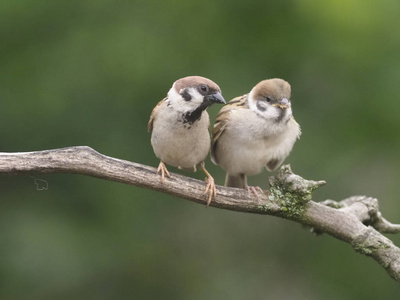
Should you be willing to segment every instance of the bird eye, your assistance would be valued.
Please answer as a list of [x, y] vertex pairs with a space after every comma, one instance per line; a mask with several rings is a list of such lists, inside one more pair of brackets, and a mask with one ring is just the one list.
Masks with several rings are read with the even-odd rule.
[[267, 102], [271, 102], [272, 100], [270, 96], [266, 96], [266, 100]]
[[200, 85], [200, 87], [201, 91], [206, 92], [208, 92], [208, 87], [205, 85]]

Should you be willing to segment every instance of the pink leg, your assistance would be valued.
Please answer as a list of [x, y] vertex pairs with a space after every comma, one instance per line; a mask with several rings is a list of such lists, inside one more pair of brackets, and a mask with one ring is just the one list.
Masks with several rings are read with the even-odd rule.
[[205, 194], [209, 193], [208, 194], [207, 202], [207, 206], [209, 206], [211, 202], [212, 198], [216, 196], [216, 190], [215, 183], [213, 178], [210, 174], [205, 168], [205, 166], [204, 162], [200, 162], [200, 167], [207, 177], [205, 180], [206, 184], [207, 183], [204, 193]]
[[170, 178], [171, 177], [170, 174], [167, 169], [165, 164], [164, 164], [161, 160], [156, 173], [157, 174], [161, 173], [161, 182], [164, 182], [164, 177], [165, 179], [164, 175], [165, 175]]

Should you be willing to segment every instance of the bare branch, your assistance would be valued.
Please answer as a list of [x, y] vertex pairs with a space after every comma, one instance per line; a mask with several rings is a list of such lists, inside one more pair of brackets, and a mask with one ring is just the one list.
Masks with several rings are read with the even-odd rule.
[[[383, 218], [379, 211], [378, 200], [364, 196], [355, 196], [338, 202], [331, 200], [318, 203], [312, 201], [312, 191], [326, 183], [322, 181], [316, 181], [306, 180], [292, 173], [289, 165], [282, 167], [277, 175], [269, 179], [271, 188], [258, 198], [242, 189], [228, 188], [217, 185], [217, 195], [210, 205], [217, 208], [245, 212], [272, 215], [295, 221], [299, 223], [311, 226], [316, 233], [327, 233], [348, 243], [358, 252], [371, 257], [384, 267], [392, 278], [400, 283], [400, 249], [381, 233], [395, 233], [400, 232], [400, 225], [392, 224]], [[40, 173], [65, 173], [80, 174], [142, 187], [166, 193], [205, 205], [207, 196], [203, 194], [205, 182], [176, 174], [172, 174], [172, 178], [167, 178], [162, 184], [155, 168], [106, 156], [99, 153], [88, 147], [80, 146], [52, 150], [18, 153], [0, 153], [0, 174], [9, 175], [28, 175]]]

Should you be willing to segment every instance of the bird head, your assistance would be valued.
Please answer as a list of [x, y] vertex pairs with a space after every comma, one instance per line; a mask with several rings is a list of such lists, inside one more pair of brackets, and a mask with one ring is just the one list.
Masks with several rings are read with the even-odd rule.
[[273, 119], [282, 120], [286, 116], [292, 116], [290, 96], [291, 98], [291, 87], [289, 83], [281, 79], [275, 78], [273, 79], [263, 80], [256, 85], [251, 91], [249, 95], [249, 107], [253, 110], [259, 115], [265, 118], [269, 119]]
[[221, 93], [221, 90], [217, 84], [209, 79], [199, 76], [189, 76], [176, 80], [168, 93], [168, 99], [167, 99], [173, 108], [183, 113], [190, 112], [197, 110], [205, 110], [206, 108], [214, 103], [220, 103], [224, 104], [226, 103]]

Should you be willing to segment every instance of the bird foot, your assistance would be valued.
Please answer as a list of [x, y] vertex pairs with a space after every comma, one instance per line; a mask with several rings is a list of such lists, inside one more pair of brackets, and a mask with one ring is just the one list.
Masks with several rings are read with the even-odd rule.
[[171, 178], [171, 176], [167, 169], [165, 164], [161, 161], [158, 167], [156, 174], [162, 173], [161, 174], [161, 182], [164, 182], [165, 175], [170, 178]]
[[205, 190], [203, 194], [208, 194], [207, 205], [208, 206], [209, 206], [213, 197], [216, 197], [216, 188], [215, 183], [213, 177], [210, 176], [206, 178], [205, 181], [207, 184]]
[[251, 191], [254, 195], [254, 197], [255, 195], [258, 199], [259, 193], [264, 194], [264, 191], [258, 186], [246, 186], [246, 190], [249, 192]]

